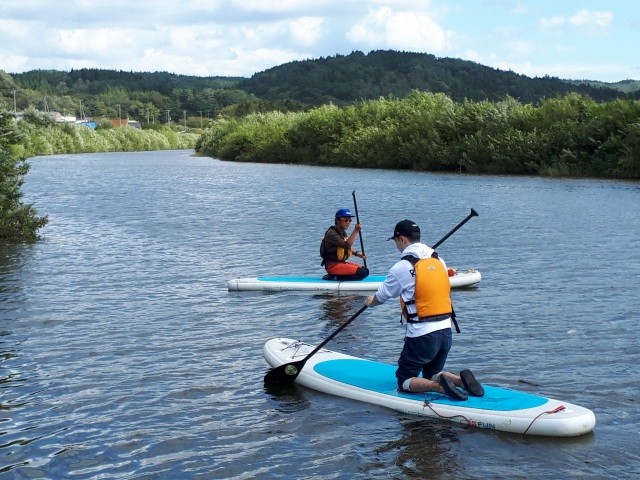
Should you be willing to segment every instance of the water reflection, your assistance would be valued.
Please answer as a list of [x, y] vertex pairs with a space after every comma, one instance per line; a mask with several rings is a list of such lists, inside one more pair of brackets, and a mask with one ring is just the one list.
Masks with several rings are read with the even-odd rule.
[[306, 398], [305, 391], [294, 384], [288, 385], [278, 385], [264, 384], [264, 390], [267, 395], [268, 403], [277, 411], [286, 414], [296, 413], [304, 410], [309, 407], [309, 400]]
[[452, 445], [459, 442], [460, 434], [459, 427], [443, 425], [422, 419], [402, 422], [404, 430], [400, 439], [389, 443], [377, 449], [378, 455], [392, 451], [397, 451], [395, 465], [409, 478], [429, 478], [454, 477], [456, 472], [462, 470], [458, 462], [458, 457], [452, 450]]
[[327, 322], [328, 325], [339, 327], [356, 313], [362, 307], [365, 297], [354, 295], [321, 294], [313, 297], [323, 299], [321, 307], [322, 311], [321, 321]]
[[[640, 305], [638, 188], [623, 183], [353, 170], [336, 180], [336, 169], [220, 162], [176, 152], [42, 157], [34, 161], [24, 191], [50, 219], [44, 242], [0, 251], [0, 354], [0, 402], [10, 410], [0, 408], [0, 476], [51, 478], [257, 478], [509, 478], [523, 471], [532, 478], [640, 477], [640, 458], [629, 446], [638, 444], [637, 365], [640, 361], [635, 324]], [[412, 417], [368, 404], [293, 386], [277, 390], [262, 387], [266, 367], [261, 349], [267, 339], [285, 336], [318, 344], [361, 308], [365, 294], [254, 293], [230, 294], [225, 287], [230, 278], [260, 274], [308, 275], [308, 267], [291, 259], [291, 239], [281, 231], [293, 211], [302, 212], [300, 235], [316, 239], [318, 229], [303, 226], [324, 224], [328, 213], [317, 206], [334, 204], [335, 188], [350, 192], [354, 184], [363, 185], [361, 208], [367, 221], [367, 252], [383, 273], [398, 257], [385, 241], [390, 222], [409, 214], [434, 232], [447, 232], [473, 204], [482, 216], [446, 241], [441, 252], [452, 266], [480, 269], [484, 277], [478, 288], [452, 294], [463, 321], [451, 362], [476, 366], [485, 381], [513, 387], [518, 378], [528, 381], [515, 387], [580, 403], [597, 411], [596, 434], [567, 439], [535, 439]], [[365, 311], [326, 346], [331, 350], [395, 365], [404, 337], [397, 303]], [[317, 243], [300, 242], [301, 258], [317, 258]], [[380, 202], [390, 190], [406, 192], [391, 205]], [[602, 259], [595, 274], [592, 258]], [[427, 233], [432, 242], [440, 235]]]
[[0, 305], [14, 303], [22, 299], [20, 294], [22, 289], [21, 284], [19, 280], [21, 271], [25, 262], [25, 252], [29, 251], [29, 248], [21, 245], [5, 244], [0, 244]]

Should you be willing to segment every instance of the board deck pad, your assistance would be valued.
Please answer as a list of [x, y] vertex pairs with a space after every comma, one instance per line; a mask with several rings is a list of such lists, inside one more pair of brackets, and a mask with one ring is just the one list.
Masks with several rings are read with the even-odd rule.
[[[432, 392], [424, 394], [400, 392], [397, 387], [395, 376], [396, 366], [362, 359], [339, 359], [320, 362], [314, 365], [314, 370], [325, 377], [367, 390], [403, 398], [416, 399], [425, 398], [431, 402], [453, 405], [462, 405], [460, 400], [453, 399], [443, 394]], [[468, 396], [468, 400], [464, 401], [464, 407], [498, 411], [526, 409], [541, 406], [548, 402], [546, 398], [526, 393], [484, 385], [485, 395], [481, 397]]]

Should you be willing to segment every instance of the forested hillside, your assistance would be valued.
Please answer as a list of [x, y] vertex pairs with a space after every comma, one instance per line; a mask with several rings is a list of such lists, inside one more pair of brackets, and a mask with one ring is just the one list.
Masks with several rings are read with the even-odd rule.
[[258, 73], [239, 83], [239, 87], [259, 97], [272, 100], [291, 98], [306, 104], [317, 105], [332, 103], [343, 105], [362, 99], [373, 99], [390, 95], [401, 98], [416, 90], [445, 94], [456, 101], [471, 100], [500, 100], [507, 95], [526, 103], [536, 103], [545, 98], [556, 97], [571, 92], [587, 95], [597, 101], [605, 101], [624, 96], [621, 91], [603, 86], [596, 86], [585, 83], [570, 83], [553, 77], [533, 78], [484, 66], [470, 61], [448, 58], [440, 58], [427, 54], [390, 51], [375, 51], [368, 54], [356, 52], [346, 56], [339, 55], [319, 59], [293, 62]]
[[[165, 72], [130, 72], [94, 69], [79, 69], [68, 72], [49, 70], [39, 70], [10, 75], [14, 83], [16, 108], [23, 111], [32, 108], [42, 111], [55, 111], [79, 117], [111, 117], [132, 118], [145, 123], [156, 123], [183, 122], [188, 116], [193, 126], [200, 126], [202, 118], [213, 118], [224, 109], [231, 106], [236, 110], [244, 103], [259, 103], [258, 99], [235, 86], [240, 79], [229, 77], [198, 77], [172, 74]], [[4, 101], [0, 97], [0, 106], [7, 106], [9, 98]]]
[[594, 82], [570, 82], [551, 77], [533, 78], [484, 66], [473, 62], [424, 54], [392, 51], [375, 51], [368, 54], [357, 52], [351, 54], [287, 63], [256, 74], [250, 78], [228, 77], [199, 77], [160, 72], [132, 72], [96, 69], [79, 69], [68, 72], [43, 70], [7, 75], [11, 85], [0, 88], [0, 108], [15, 108], [57, 111], [72, 115], [134, 118], [144, 123], [186, 122], [193, 127], [199, 127], [220, 116], [239, 117], [247, 114], [273, 111], [298, 111], [325, 104], [345, 105], [361, 100], [392, 96], [401, 99], [415, 90], [445, 94], [454, 100], [499, 100], [509, 96], [525, 103], [538, 103], [544, 98], [553, 98], [572, 92], [587, 95], [597, 101], [607, 101], [616, 98], [640, 98], [637, 84], [632, 81], [616, 86]]
[[37, 70], [11, 75], [21, 87], [47, 93], [87, 93], [96, 95], [105, 92], [110, 88], [121, 87], [129, 91], [155, 91], [165, 95], [170, 95], [174, 88], [196, 90], [226, 88], [235, 86], [242, 77], [202, 77], [172, 74], [165, 72], [132, 72], [85, 68], [67, 72], [52, 70]]
[[575, 85], [584, 84], [596, 87], [601, 87], [612, 88], [618, 90], [622, 92], [631, 94], [631, 97], [635, 97], [635, 99], [640, 99], [640, 80], [632, 80], [628, 79], [613, 83], [607, 83], [598, 81], [588, 80], [567, 80], [567, 82]]

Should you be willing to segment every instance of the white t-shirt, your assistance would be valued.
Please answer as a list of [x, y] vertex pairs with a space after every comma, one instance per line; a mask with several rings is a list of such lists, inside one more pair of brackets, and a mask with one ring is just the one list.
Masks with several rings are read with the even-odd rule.
[[[378, 289], [375, 295], [379, 302], [383, 303], [390, 299], [400, 297], [405, 301], [414, 300], [415, 292], [415, 278], [413, 274], [414, 266], [408, 261], [404, 260], [400, 260], [391, 268], [385, 280]], [[439, 330], [448, 328], [452, 328], [452, 323], [451, 318], [435, 322], [407, 323], [406, 332], [406, 337], [418, 337]], [[401, 256], [411, 255], [420, 258], [430, 257], [434, 250], [422, 243], [412, 243], [402, 252]], [[416, 313], [415, 304], [407, 305], [408, 313]], [[444, 260], [440, 259], [446, 269], [447, 268]]]

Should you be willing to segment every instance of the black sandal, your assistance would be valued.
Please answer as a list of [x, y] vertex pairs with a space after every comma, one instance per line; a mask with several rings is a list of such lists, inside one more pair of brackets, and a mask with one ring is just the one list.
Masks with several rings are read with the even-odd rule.
[[464, 370], [460, 372], [460, 376], [463, 383], [464, 387], [471, 395], [476, 396], [483, 396], [485, 392], [482, 386], [476, 379], [472, 372], [469, 370]]
[[440, 374], [438, 378], [438, 383], [443, 389], [446, 395], [457, 400], [467, 400], [468, 398], [467, 394], [457, 388], [453, 382], [449, 377], [444, 374]]

